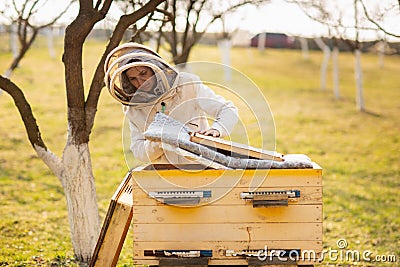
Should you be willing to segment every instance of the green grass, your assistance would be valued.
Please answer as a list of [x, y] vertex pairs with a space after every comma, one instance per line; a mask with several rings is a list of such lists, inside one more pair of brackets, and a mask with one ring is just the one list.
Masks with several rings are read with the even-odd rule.
[[[303, 59], [300, 51], [286, 50], [267, 50], [261, 54], [255, 49], [235, 47], [232, 51], [232, 65], [255, 82], [267, 99], [274, 117], [276, 129], [276, 149], [282, 153], [305, 153], [324, 168], [324, 248], [336, 248], [336, 241], [340, 238], [346, 238], [350, 249], [369, 250], [375, 254], [396, 255], [400, 263], [400, 207], [399, 203], [400, 171], [400, 79], [400, 58], [396, 56], [385, 58], [385, 68], [379, 70], [377, 55], [363, 54], [365, 101], [367, 112], [356, 111], [353, 67], [355, 58], [349, 53], [340, 53], [340, 86], [342, 98], [336, 101], [331, 90], [332, 85], [328, 79], [328, 91], [319, 90], [319, 67], [323, 55], [319, 52], [311, 52], [309, 61]], [[29, 143], [19, 115], [10, 97], [4, 93], [0, 98], [0, 207], [0, 266], [30, 266], [34, 265], [59, 266], [74, 266], [73, 253], [70, 241], [65, 199], [60, 183], [37, 157]], [[56, 154], [61, 155], [66, 137], [66, 106], [63, 68], [60, 47], [55, 60], [50, 58], [45, 48], [38, 46], [31, 50], [13, 75], [13, 80], [23, 89], [32, 106], [46, 144]], [[111, 197], [127, 170], [123, 154], [121, 137], [123, 118], [120, 106], [104, 91], [100, 99], [99, 109], [90, 141], [90, 146], [98, 196], [100, 215], [104, 218]], [[94, 68], [105, 44], [89, 43], [85, 50], [85, 82], [89, 84]], [[193, 52], [191, 60], [219, 61], [218, 49], [211, 47], [197, 47]], [[132, 253], [131, 238], [129, 234], [120, 259], [119, 266], [130, 266]], [[12, 55], [3, 52], [0, 56], [0, 62], [9, 63]], [[0, 71], [4, 71], [7, 64], [2, 64]], [[380, 266], [392, 266], [395, 264], [385, 263]], [[241, 115], [246, 119], [251, 120], [245, 113]]]

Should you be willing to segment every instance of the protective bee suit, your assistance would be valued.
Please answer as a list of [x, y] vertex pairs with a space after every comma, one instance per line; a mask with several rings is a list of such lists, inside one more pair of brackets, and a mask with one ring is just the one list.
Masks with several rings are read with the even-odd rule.
[[[219, 131], [221, 137], [229, 135], [238, 120], [238, 110], [231, 102], [226, 100], [200, 81], [198, 76], [188, 73], [179, 71], [163, 60], [158, 54], [147, 47], [142, 45], [130, 43], [124, 53], [109, 69], [119, 67], [109, 79], [110, 73], [106, 72], [106, 82], [113, 96], [119, 99], [124, 104], [123, 110], [129, 121], [131, 141], [130, 148], [135, 158], [143, 162], [183, 164], [188, 162], [185, 158], [171, 151], [164, 150], [159, 142], [152, 142], [144, 138], [144, 133], [157, 112], [162, 112], [181, 122], [196, 132], [200, 130], [206, 130], [210, 128], [207, 117], [213, 120], [211, 127]], [[150, 67], [154, 73], [153, 79], [157, 81], [150, 91], [148, 85], [146, 90], [142, 90], [147, 84], [142, 84], [141, 88], [136, 88], [131, 84], [126, 75], [126, 70], [139, 66]], [[115, 85], [119, 79], [120, 87]], [[109, 58], [106, 62], [107, 66]]]

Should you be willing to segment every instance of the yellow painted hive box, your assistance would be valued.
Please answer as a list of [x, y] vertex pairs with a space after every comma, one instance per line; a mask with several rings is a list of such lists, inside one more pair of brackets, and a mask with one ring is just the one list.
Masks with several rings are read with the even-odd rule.
[[132, 225], [133, 229], [133, 264], [166, 266], [249, 265], [259, 266], [275, 264], [310, 265], [317, 263], [323, 248], [322, 243], [322, 168], [313, 162], [313, 168], [303, 169], [235, 170], [205, 169], [199, 165], [174, 166], [170, 165], [151, 165], [138, 168], [131, 172], [133, 203]]

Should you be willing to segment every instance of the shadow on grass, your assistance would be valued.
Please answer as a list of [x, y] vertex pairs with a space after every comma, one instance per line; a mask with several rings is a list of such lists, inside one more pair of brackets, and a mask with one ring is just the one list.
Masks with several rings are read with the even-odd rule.
[[360, 111], [360, 112], [367, 115], [374, 117], [381, 118], [382, 116], [381, 114], [368, 110], [364, 110], [366, 109]]

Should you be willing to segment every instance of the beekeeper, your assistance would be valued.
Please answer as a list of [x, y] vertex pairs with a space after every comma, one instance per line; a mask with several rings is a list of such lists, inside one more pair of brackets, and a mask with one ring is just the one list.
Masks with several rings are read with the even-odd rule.
[[[114, 49], [109, 55], [105, 63], [106, 82], [112, 95], [124, 105], [123, 109], [129, 121], [131, 140], [130, 148], [135, 158], [143, 162], [162, 163], [186, 163], [182, 157], [170, 151], [165, 151], [160, 143], [144, 139], [144, 133], [157, 112], [162, 112], [181, 122], [196, 132], [215, 137], [223, 137], [229, 135], [238, 120], [238, 111], [231, 101], [226, 100], [200, 81], [199, 77], [193, 74], [179, 71], [162, 59], [160, 55], [148, 47], [134, 43], [128, 43]], [[110, 65], [111, 59], [117, 55], [117, 59]], [[208, 122], [209, 118], [212, 122], [211, 127]]]

